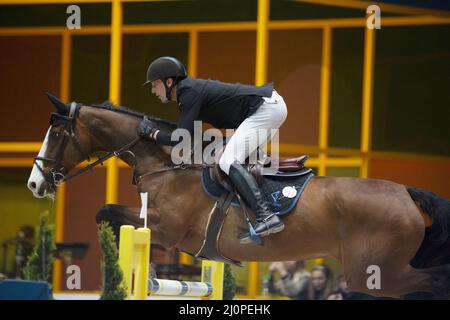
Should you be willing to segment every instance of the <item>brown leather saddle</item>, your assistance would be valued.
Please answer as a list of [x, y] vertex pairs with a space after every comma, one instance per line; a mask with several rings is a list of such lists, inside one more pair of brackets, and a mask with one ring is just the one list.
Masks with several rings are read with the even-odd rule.
[[[220, 149], [215, 157], [215, 161], [210, 170], [210, 174], [211, 178], [219, 183], [224, 188], [229, 191], [235, 192], [234, 188], [231, 184], [231, 182], [225, 172], [222, 171], [219, 165], [219, 160], [223, 153], [225, 146], [221, 149]], [[309, 157], [308, 155], [302, 155], [298, 157], [283, 159], [279, 159], [278, 170], [280, 172], [295, 172], [300, 171], [305, 168], [304, 164]], [[263, 175], [263, 171], [264, 167], [269, 167], [271, 161], [262, 151], [258, 151], [259, 153], [259, 160], [257, 164], [249, 164], [247, 159], [245, 166], [249, 172], [253, 174], [257, 182], [260, 183]]]
[[[239, 200], [240, 206], [243, 210], [250, 229], [252, 226], [248, 211], [245, 203], [237, 192], [226, 174], [221, 169], [219, 165], [219, 160], [223, 152], [224, 148], [222, 148], [215, 157], [215, 163], [210, 167], [209, 172], [210, 177], [224, 188], [224, 191], [216, 202], [210, 213], [207, 225], [205, 231], [204, 241], [200, 249], [195, 255], [195, 257], [205, 259], [225, 262], [241, 266], [241, 262], [226, 257], [220, 253], [218, 245], [221, 232], [224, 222], [229, 210], [232, 201], [235, 197]], [[308, 157], [306, 154], [298, 157], [279, 160], [278, 171], [283, 173], [300, 171], [305, 168], [304, 164]], [[255, 177], [258, 183], [262, 182], [264, 171], [264, 167], [270, 166], [271, 159], [261, 152], [260, 153], [257, 164], [250, 164], [246, 162], [245, 166]], [[262, 245], [262, 239], [259, 239], [258, 244]]]

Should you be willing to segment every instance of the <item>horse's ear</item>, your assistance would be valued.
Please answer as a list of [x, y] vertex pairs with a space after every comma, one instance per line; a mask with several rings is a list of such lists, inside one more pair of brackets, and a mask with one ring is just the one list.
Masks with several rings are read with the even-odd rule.
[[56, 97], [50, 93], [46, 92], [46, 94], [50, 101], [56, 108], [59, 114], [68, 114], [70, 108], [69, 104], [67, 104], [60, 100]]

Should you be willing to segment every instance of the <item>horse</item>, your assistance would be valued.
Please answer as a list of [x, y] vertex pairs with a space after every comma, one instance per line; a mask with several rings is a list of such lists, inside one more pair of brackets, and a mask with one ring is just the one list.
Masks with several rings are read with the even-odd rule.
[[[404, 297], [412, 293], [421, 292], [431, 297], [448, 299], [450, 290], [450, 218], [450, 202], [430, 192], [384, 180], [343, 177], [314, 176], [306, 186], [296, 207], [287, 215], [282, 217], [286, 228], [281, 232], [265, 237], [264, 245], [250, 244], [240, 244], [238, 236], [248, 229], [240, 208], [232, 206], [224, 223], [219, 242], [220, 252], [236, 261], [274, 261], [303, 260], [331, 256], [340, 261], [345, 278], [351, 291], [361, 292], [377, 297]], [[171, 167], [171, 147], [160, 145], [151, 140], [137, 140], [136, 129], [144, 114], [122, 107], [109, 104], [94, 105], [68, 104], [49, 94], [50, 99], [57, 111], [51, 115], [51, 123], [32, 169], [28, 183], [28, 187], [36, 198], [54, 197], [56, 187], [73, 172], [74, 168], [92, 154], [100, 152], [113, 152], [128, 145], [126, 152], [115, 153], [134, 170], [136, 175], [146, 175], [136, 183], [137, 192], [149, 192], [147, 216], [152, 235], [152, 243], [179, 250], [194, 255], [202, 245], [209, 212], [216, 202], [201, 189], [200, 170], [194, 167], [181, 170]], [[96, 222], [109, 221], [118, 236], [120, 225], [141, 226], [140, 209], [114, 204], [105, 204], [96, 215]], [[155, 128], [173, 132], [177, 124], [149, 116]], [[380, 286], [368, 286], [373, 266], [379, 267]]]

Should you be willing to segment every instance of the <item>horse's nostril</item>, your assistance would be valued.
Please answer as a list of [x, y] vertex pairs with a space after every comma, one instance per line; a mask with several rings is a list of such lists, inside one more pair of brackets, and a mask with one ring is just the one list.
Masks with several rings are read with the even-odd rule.
[[30, 186], [32, 189], [36, 189], [36, 183], [35, 182], [31, 182], [30, 185]]

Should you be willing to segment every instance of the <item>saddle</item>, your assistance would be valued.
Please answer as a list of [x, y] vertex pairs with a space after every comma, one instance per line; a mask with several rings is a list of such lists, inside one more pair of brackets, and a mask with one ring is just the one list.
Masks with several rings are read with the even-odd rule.
[[[202, 183], [206, 193], [217, 200], [213, 208], [210, 212], [203, 243], [200, 249], [195, 255], [195, 257], [205, 259], [225, 262], [241, 266], [240, 262], [226, 257], [220, 253], [218, 245], [221, 232], [224, 222], [229, 210], [230, 205], [241, 207], [244, 213], [250, 232], [254, 231], [247, 206], [235, 189], [227, 175], [221, 169], [219, 165], [219, 161], [224, 149], [221, 149], [215, 156], [215, 163], [211, 166], [203, 169], [202, 176]], [[272, 210], [280, 215], [290, 212], [295, 206], [305, 186], [313, 174], [311, 168], [305, 168], [304, 164], [308, 157], [307, 155], [287, 159], [279, 160], [278, 171], [274, 172], [270, 170], [266, 172], [264, 169], [269, 167], [272, 161], [268, 156], [259, 151], [259, 161], [255, 164], [249, 164], [247, 159], [244, 167], [253, 174], [256, 180], [265, 194]], [[255, 233], [252, 238], [257, 244], [262, 245], [264, 240]], [[287, 191], [288, 196], [284, 196], [286, 189]], [[282, 208], [285, 210], [278, 210]]]
[[[220, 167], [219, 162], [225, 148], [225, 145], [218, 153], [215, 157], [215, 161], [210, 170], [210, 175], [213, 180], [216, 181], [225, 189], [232, 192], [235, 192], [234, 188], [225, 172], [222, 171]], [[309, 157], [308, 155], [303, 155], [293, 158], [283, 159], [279, 159], [278, 170], [279, 173], [299, 172], [305, 168], [304, 164]], [[252, 173], [258, 183], [261, 184], [263, 175], [263, 169], [271, 165], [271, 159], [258, 148], [259, 155], [259, 159], [263, 159], [257, 162], [257, 164], [248, 164], [248, 157], [244, 166], [250, 173]]]

